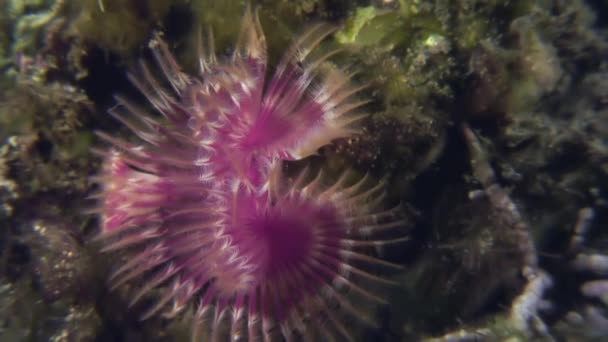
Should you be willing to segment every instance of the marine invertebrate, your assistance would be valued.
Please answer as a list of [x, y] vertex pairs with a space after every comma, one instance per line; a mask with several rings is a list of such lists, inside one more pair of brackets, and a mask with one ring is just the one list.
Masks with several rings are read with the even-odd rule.
[[106, 160], [99, 181], [102, 187], [99, 206], [105, 250], [128, 250], [129, 259], [112, 274], [112, 286], [119, 286], [136, 278], [145, 278], [133, 299], [135, 303], [155, 288], [165, 288], [164, 295], [144, 314], [143, 319], [162, 311], [170, 318], [195, 302], [195, 327], [204, 326], [213, 338], [247, 339], [282, 337], [288, 339], [298, 334], [354, 338], [341, 317], [347, 314], [374, 324], [364, 307], [366, 301], [350, 301], [354, 296], [373, 303], [384, 302], [372, 289], [391, 282], [371, 271], [378, 268], [394, 268], [398, 266], [373, 256], [368, 250], [405, 239], [390, 232], [402, 225], [399, 207], [383, 211], [383, 183], [371, 186], [366, 177], [354, 182], [347, 172], [331, 185], [324, 184], [324, 177], [303, 171], [292, 179], [283, 173], [283, 162], [304, 158], [335, 139], [354, 133], [353, 123], [361, 117], [353, 111], [365, 102], [350, 99], [361, 87], [351, 87], [343, 71], [330, 70], [322, 80], [315, 74], [318, 66], [335, 52], [329, 52], [313, 60], [311, 51], [332, 31], [323, 25], [317, 25], [296, 40], [276, 69], [273, 77], [267, 81], [265, 39], [256, 15], [249, 11], [244, 15], [242, 32], [231, 60], [221, 61], [214, 55], [212, 39], [206, 48], [200, 47], [200, 76], [191, 77], [183, 73], [158, 35], [150, 44], [157, 61], [174, 94], [164, 89], [147, 66], [141, 65], [142, 78], [130, 78], [164, 119], [157, 120], [129, 100], [118, 98], [119, 105], [129, 113], [124, 115], [114, 108], [112, 114], [132, 130], [143, 143], [137, 144], [99, 133], [114, 147], [101, 153]]
[[470, 154], [472, 172], [482, 186], [485, 194], [505, 227], [510, 228], [517, 241], [517, 246], [521, 255], [521, 274], [527, 282], [523, 290], [512, 302], [508, 321], [510, 326], [528, 336], [536, 335], [550, 337], [546, 324], [540, 317], [540, 310], [543, 297], [548, 289], [553, 286], [553, 278], [539, 265], [536, 247], [530, 233], [530, 228], [515, 204], [504, 190], [496, 181], [496, 176], [494, 171], [491, 167], [479, 140], [468, 124], [462, 124], [462, 132]]

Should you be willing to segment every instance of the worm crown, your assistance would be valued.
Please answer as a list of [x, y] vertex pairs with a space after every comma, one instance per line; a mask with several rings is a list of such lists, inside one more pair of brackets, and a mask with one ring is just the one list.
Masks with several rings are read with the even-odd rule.
[[104, 133], [98, 135], [112, 146], [103, 152], [104, 164], [97, 180], [101, 187], [97, 211], [101, 219], [101, 237], [104, 251], [123, 250], [127, 260], [111, 274], [111, 286], [117, 287], [137, 279], [139, 285], [131, 300], [135, 303], [152, 290], [159, 289], [160, 297], [143, 315], [143, 319], [161, 312], [170, 317], [190, 306], [194, 311], [194, 338], [204, 335], [212, 340], [240, 339], [257, 340], [291, 339], [297, 336], [330, 339], [353, 339], [352, 331], [345, 323], [350, 316], [374, 326], [375, 322], [369, 308], [385, 300], [373, 290], [392, 282], [376, 274], [399, 266], [373, 256], [375, 248], [404, 241], [394, 233], [403, 225], [399, 208], [383, 209], [383, 183], [373, 184], [367, 177], [356, 181], [346, 172], [335, 182], [327, 184], [322, 176], [303, 171], [295, 177], [287, 177], [282, 170], [282, 162], [305, 158], [333, 140], [356, 133], [355, 123], [362, 117], [354, 111], [366, 102], [351, 99], [362, 87], [352, 87], [344, 70], [332, 70], [319, 77], [317, 70], [335, 51], [313, 58], [311, 52], [331, 31], [326, 25], [316, 25], [299, 37], [287, 51], [271, 77], [267, 78], [265, 38], [256, 14], [248, 9], [243, 20], [241, 35], [231, 58], [220, 60], [214, 55], [212, 38], [199, 46], [200, 75], [192, 76], [183, 73], [160, 36], [155, 37], [150, 45], [159, 68], [167, 82], [161, 82], [143, 62], [137, 77], [131, 75], [130, 79], [161, 117], [151, 115], [131, 101], [117, 96], [118, 105], [110, 113], [134, 133], [138, 142], [129, 142]]

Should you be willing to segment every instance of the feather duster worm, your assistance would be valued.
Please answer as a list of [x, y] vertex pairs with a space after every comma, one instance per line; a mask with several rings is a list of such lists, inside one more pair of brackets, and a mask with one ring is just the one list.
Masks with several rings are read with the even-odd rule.
[[334, 184], [325, 184], [322, 175], [314, 177], [304, 172], [290, 181], [281, 171], [283, 161], [303, 159], [334, 139], [348, 136], [354, 132], [353, 123], [361, 117], [353, 112], [364, 102], [353, 102], [350, 97], [360, 89], [351, 87], [343, 72], [331, 71], [321, 78], [316, 75], [316, 69], [332, 52], [310, 61], [310, 52], [332, 31], [323, 25], [316, 25], [294, 42], [270, 79], [266, 79], [266, 44], [257, 16], [248, 10], [244, 17], [241, 35], [232, 58], [220, 61], [213, 52], [212, 38], [206, 49], [200, 46], [200, 76], [192, 77], [183, 73], [159, 36], [151, 42], [151, 49], [171, 89], [164, 88], [148, 67], [142, 63], [140, 77], [130, 77], [133, 83], [162, 117], [158, 119], [124, 98], [117, 98], [119, 106], [110, 112], [139, 138], [140, 143], [131, 143], [104, 133], [98, 134], [113, 147], [102, 153], [106, 161], [98, 181], [101, 186], [98, 209], [101, 220], [101, 237], [105, 251], [124, 250], [129, 259], [110, 275], [113, 288], [139, 278], [140, 285], [132, 300], [133, 304], [154, 289], [162, 289], [160, 299], [143, 315], [144, 319], [160, 312], [172, 317], [187, 307], [194, 307], [194, 339], [203, 334], [212, 340], [292, 339], [296, 336], [353, 339], [351, 330], [345, 326], [345, 317], [350, 316], [374, 324], [373, 315], [367, 313], [366, 303], [381, 303], [385, 300], [369, 289], [391, 282], [372, 272], [380, 268], [399, 267], [369, 254], [377, 246], [401, 242], [403, 238], [385, 239], [385, 232], [402, 226], [398, 208], [383, 211], [383, 183], [371, 187], [365, 178], [352, 183], [346, 173]]

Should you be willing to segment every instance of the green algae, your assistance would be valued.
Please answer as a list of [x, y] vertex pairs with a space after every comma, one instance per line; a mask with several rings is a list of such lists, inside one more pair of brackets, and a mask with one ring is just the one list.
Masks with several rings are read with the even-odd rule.
[[129, 54], [146, 42], [154, 25], [155, 25], [165, 17], [175, 1], [153, 1], [145, 2], [129, 0], [85, 0], [76, 2], [70, 3], [71, 21], [68, 34], [86, 42], [91, 43], [118, 54]]

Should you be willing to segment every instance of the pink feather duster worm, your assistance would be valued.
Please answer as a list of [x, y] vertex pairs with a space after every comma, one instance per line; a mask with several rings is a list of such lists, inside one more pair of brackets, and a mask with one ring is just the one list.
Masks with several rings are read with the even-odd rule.
[[244, 17], [241, 35], [232, 58], [220, 61], [213, 52], [212, 39], [207, 49], [200, 48], [200, 75], [191, 78], [181, 70], [161, 39], [157, 37], [150, 43], [156, 61], [171, 87], [164, 88], [146, 65], [142, 64], [140, 77], [130, 77], [133, 83], [162, 117], [157, 118], [126, 99], [118, 98], [119, 106], [110, 112], [137, 136], [139, 143], [134, 143], [99, 133], [112, 147], [103, 153], [104, 165], [98, 180], [101, 187], [98, 210], [101, 218], [101, 237], [105, 251], [121, 250], [128, 259], [110, 275], [113, 288], [138, 279], [138, 288], [132, 299], [133, 304], [156, 289], [162, 289], [160, 297], [143, 315], [144, 319], [160, 312], [171, 318], [189, 306], [194, 312], [194, 338], [204, 335], [212, 340], [237, 340], [319, 338], [354, 339], [352, 328], [345, 325], [349, 317], [375, 324], [369, 308], [386, 301], [373, 290], [391, 282], [375, 272], [399, 267], [372, 255], [375, 248], [405, 240], [389, 232], [402, 226], [398, 208], [383, 210], [383, 183], [371, 186], [366, 178], [353, 182], [347, 172], [333, 184], [327, 184], [321, 175], [314, 176], [305, 171], [290, 179], [282, 172], [282, 163], [305, 158], [335, 139], [346, 137], [357, 131], [353, 125], [361, 116], [353, 112], [364, 103], [350, 99], [360, 89], [351, 87], [343, 72], [334, 70], [319, 78], [316, 71], [332, 52], [310, 61], [310, 52], [332, 31], [323, 25], [316, 25], [294, 42], [270, 79], [266, 78], [266, 43], [257, 15], [248, 10]]

